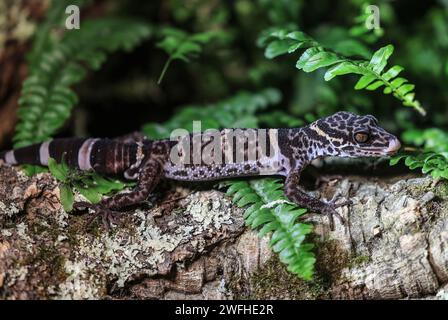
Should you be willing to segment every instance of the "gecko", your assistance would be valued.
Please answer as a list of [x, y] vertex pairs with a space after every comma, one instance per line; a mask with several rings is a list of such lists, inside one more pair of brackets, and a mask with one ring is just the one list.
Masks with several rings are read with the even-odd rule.
[[103, 222], [110, 225], [121, 211], [127, 207], [144, 202], [162, 180], [205, 181], [251, 176], [281, 176], [285, 179], [284, 194], [288, 200], [313, 212], [329, 216], [331, 228], [334, 228], [332, 216], [337, 216], [343, 225], [345, 219], [335, 210], [340, 207], [350, 205], [352, 201], [348, 200], [338, 203], [335, 199], [324, 201], [311, 196], [299, 186], [302, 170], [315, 159], [329, 156], [338, 157], [376, 157], [395, 155], [402, 145], [396, 137], [379, 126], [376, 118], [370, 114], [361, 116], [350, 112], [340, 111], [330, 116], [319, 119], [305, 126], [297, 128], [253, 129], [225, 129], [218, 131], [184, 134], [176, 138], [152, 140], [140, 133], [135, 133], [114, 139], [78, 138], [60, 138], [0, 153], [0, 157], [6, 164], [15, 165], [26, 164], [47, 166], [50, 157], [60, 162], [64, 159], [68, 166], [81, 170], [92, 170], [105, 175], [120, 175], [126, 179], [136, 181], [135, 188], [129, 192], [120, 192], [110, 197], [106, 197], [96, 204], [81, 201], [74, 204], [74, 210], [92, 209], [95, 216], [102, 216]]

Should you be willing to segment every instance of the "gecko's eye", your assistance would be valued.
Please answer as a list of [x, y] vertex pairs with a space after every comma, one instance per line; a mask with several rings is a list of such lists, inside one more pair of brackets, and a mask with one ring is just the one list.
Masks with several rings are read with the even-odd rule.
[[369, 139], [370, 137], [368, 133], [364, 132], [358, 132], [356, 133], [355, 133], [354, 137], [356, 141], [356, 142], [361, 143], [366, 143]]

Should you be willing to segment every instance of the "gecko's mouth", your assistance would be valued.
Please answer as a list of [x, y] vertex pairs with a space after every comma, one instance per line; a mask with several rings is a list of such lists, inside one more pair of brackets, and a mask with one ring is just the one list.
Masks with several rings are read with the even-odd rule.
[[395, 137], [391, 139], [390, 138], [388, 146], [384, 148], [378, 148], [370, 147], [360, 148], [361, 150], [366, 152], [370, 154], [377, 155], [381, 156], [384, 155], [388, 156], [393, 155], [398, 152], [398, 151], [401, 147], [401, 142]]
[[362, 148], [361, 150], [365, 152], [369, 155], [379, 155], [377, 156], [391, 155], [395, 153], [396, 152], [389, 152], [385, 150], [387, 149], [375, 148]]
[[361, 150], [367, 152], [367, 153], [381, 156], [382, 155], [388, 155], [386, 156], [394, 155], [399, 150], [390, 150], [382, 148], [361, 148]]

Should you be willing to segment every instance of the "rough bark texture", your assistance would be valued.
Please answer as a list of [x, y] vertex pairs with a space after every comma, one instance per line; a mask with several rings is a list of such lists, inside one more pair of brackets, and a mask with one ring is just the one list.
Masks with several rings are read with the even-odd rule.
[[87, 299], [91, 298], [222, 299], [249, 298], [281, 299], [346, 298], [353, 299], [448, 298], [448, 260], [448, 186], [443, 182], [437, 182], [427, 177], [405, 177], [381, 180], [356, 176], [351, 176], [325, 183], [316, 193], [328, 200], [336, 192], [353, 200], [351, 208], [339, 209], [349, 223], [344, 227], [337, 222], [335, 231], [329, 231], [327, 218], [314, 215], [306, 218], [316, 226], [313, 240], [317, 245], [316, 275], [313, 282], [305, 282], [288, 273], [269, 248], [267, 238], [259, 239], [256, 233], [245, 228], [241, 209], [235, 207], [223, 193], [215, 190], [197, 191], [172, 187], [173, 199], [181, 195], [187, 196], [180, 200], [159, 201], [152, 207], [147, 205], [135, 208], [123, 215], [119, 226], [107, 233], [101, 225], [87, 226], [88, 216], [75, 216], [66, 214], [59, 203], [59, 190], [55, 181], [49, 174], [40, 174], [30, 179], [16, 169], [0, 164], [0, 297], [8, 299]]

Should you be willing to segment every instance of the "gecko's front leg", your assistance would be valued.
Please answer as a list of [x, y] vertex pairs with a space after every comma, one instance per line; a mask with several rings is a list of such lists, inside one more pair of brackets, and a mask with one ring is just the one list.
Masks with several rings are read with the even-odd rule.
[[336, 211], [336, 208], [351, 204], [351, 200], [346, 200], [340, 203], [336, 203], [336, 200], [334, 199], [328, 202], [324, 202], [309, 195], [300, 189], [299, 184], [301, 170], [302, 169], [298, 168], [291, 171], [288, 176], [285, 182], [285, 188], [284, 192], [287, 198], [291, 201], [310, 210], [311, 211], [327, 215], [329, 217], [331, 230], [334, 230], [334, 225], [333, 216], [337, 216], [340, 220], [343, 225], [345, 222], [344, 218]]
[[90, 207], [94, 212], [92, 219], [96, 217], [101, 217], [106, 228], [110, 228], [111, 223], [115, 223], [115, 217], [121, 213], [117, 210], [140, 203], [146, 200], [159, 182], [162, 174], [162, 166], [159, 161], [150, 159], [142, 165], [139, 175], [137, 186], [130, 192], [119, 193], [109, 198], [103, 199], [99, 204], [93, 204], [86, 202], [78, 202], [74, 204], [75, 210], [83, 210]]

